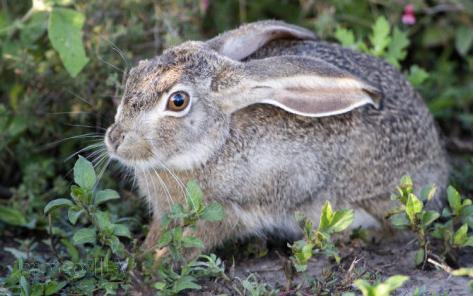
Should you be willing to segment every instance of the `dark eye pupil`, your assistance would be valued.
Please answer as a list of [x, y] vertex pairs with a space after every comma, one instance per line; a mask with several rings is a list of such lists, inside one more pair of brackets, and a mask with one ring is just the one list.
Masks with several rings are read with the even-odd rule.
[[172, 100], [175, 106], [179, 107], [183, 105], [185, 101], [185, 99], [183, 95], [179, 93], [174, 95], [173, 96]]

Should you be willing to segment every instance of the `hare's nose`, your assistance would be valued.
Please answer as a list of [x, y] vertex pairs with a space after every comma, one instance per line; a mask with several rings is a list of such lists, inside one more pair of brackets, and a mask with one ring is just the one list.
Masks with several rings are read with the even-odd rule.
[[125, 133], [123, 130], [118, 124], [114, 124], [113, 126], [109, 128], [107, 135], [108, 141], [113, 151], [116, 151], [123, 141], [125, 137]]

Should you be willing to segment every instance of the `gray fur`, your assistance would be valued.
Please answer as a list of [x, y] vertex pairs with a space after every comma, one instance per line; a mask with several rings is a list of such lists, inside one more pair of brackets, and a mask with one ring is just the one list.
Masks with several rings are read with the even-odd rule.
[[[159, 57], [142, 63], [132, 71], [128, 81], [120, 113], [115, 124], [125, 133], [144, 134], [149, 146], [160, 156], [163, 166], [134, 167], [140, 188], [153, 206], [155, 218], [145, 246], [151, 246], [159, 236], [159, 217], [170, 205], [157, 177], [161, 177], [169, 187], [174, 199], [182, 200], [182, 192], [173, 177], [164, 169], [164, 165], [173, 169], [183, 182], [196, 178], [202, 187], [207, 202], [215, 200], [223, 204], [227, 216], [223, 222], [205, 224], [193, 234], [202, 239], [207, 247], [211, 248], [225, 240], [275, 230], [288, 235], [298, 233], [294, 217], [294, 211], [301, 211], [317, 223], [321, 205], [328, 199], [335, 208], [349, 207], [380, 220], [391, 205], [389, 197], [403, 175], [410, 174], [417, 185], [435, 184], [441, 188], [445, 187], [448, 174], [446, 156], [432, 117], [420, 96], [397, 70], [382, 60], [327, 42], [311, 40], [278, 39], [270, 41], [241, 62], [222, 56], [205, 43], [191, 42], [169, 50]], [[247, 67], [254, 61], [277, 56], [297, 56], [318, 59], [364, 81], [383, 98], [380, 109], [367, 105], [347, 113], [329, 117], [313, 118], [292, 114], [267, 104], [254, 104], [232, 113], [224, 112], [222, 101], [234, 99], [219, 97], [226, 90], [239, 85], [246, 78], [281, 73], [280, 64], [268, 63], [264, 71]], [[161, 75], [172, 68], [182, 69], [173, 84], [182, 83], [193, 85], [196, 101], [188, 115], [178, 118], [164, 117], [152, 125], [147, 125], [139, 120], [141, 114], [152, 108], [170, 85], [162, 86]], [[171, 160], [177, 154], [206, 155], [193, 160], [192, 167], [173, 167]], [[224, 34], [226, 39], [243, 34], [239, 29]], [[136, 152], [136, 158], [154, 158], [148, 154]], [[138, 101], [139, 108], [130, 106], [132, 101]], [[112, 155], [115, 150], [110, 143]], [[143, 147], [134, 147], [138, 152]], [[220, 42], [214, 38], [211, 43]], [[114, 155], [125, 162], [122, 157]]]

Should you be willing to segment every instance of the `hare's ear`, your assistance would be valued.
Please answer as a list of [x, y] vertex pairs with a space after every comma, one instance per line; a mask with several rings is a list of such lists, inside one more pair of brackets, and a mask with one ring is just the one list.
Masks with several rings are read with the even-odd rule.
[[348, 112], [358, 107], [369, 104], [378, 109], [381, 98], [381, 94], [378, 89], [362, 80], [322, 60], [312, 58], [292, 56], [279, 56], [237, 64], [233, 74], [234, 83], [229, 87], [216, 92], [216, 98], [224, 111], [228, 113], [232, 113], [250, 105], [260, 103], [273, 105], [295, 114], [311, 117], [320, 117], [340, 114]]
[[207, 41], [207, 45], [219, 53], [234, 60], [239, 61], [247, 57], [272, 40], [285, 38], [292, 39], [307, 39], [312, 40], [316, 39], [315, 35], [310, 31], [301, 27], [288, 24], [281, 21], [260, 21], [244, 25], [238, 28], [221, 34]]

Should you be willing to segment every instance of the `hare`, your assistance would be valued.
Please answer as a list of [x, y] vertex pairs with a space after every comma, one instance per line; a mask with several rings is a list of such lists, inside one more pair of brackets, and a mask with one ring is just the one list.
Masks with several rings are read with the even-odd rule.
[[[335, 208], [348, 207], [356, 211], [353, 226], [380, 227], [386, 211], [391, 205], [390, 194], [403, 175], [409, 174], [418, 185], [435, 183], [440, 188], [445, 187], [448, 175], [447, 159], [432, 117], [420, 96], [397, 70], [382, 60], [319, 39], [306, 29], [278, 21], [262, 21], [244, 25], [207, 41], [189, 41], [168, 50], [153, 59], [140, 61], [130, 72], [114, 123], [108, 128], [105, 139], [111, 157], [133, 169], [140, 189], [152, 206], [153, 221], [143, 246], [152, 247], [159, 237], [160, 218], [173, 201], [184, 201], [183, 183], [195, 179], [203, 190], [206, 202], [217, 201], [225, 208], [225, 220], [203, 223], [187, 233], [201, 239], [208, 250], [227, 240], [273, 232], [284, 238], [296, 237], [301, 234], [293, 214], [298, 210], [317, 223], [322, 204], [328, 199]], [[436, 196], [438, 206], [443, 202]]]

